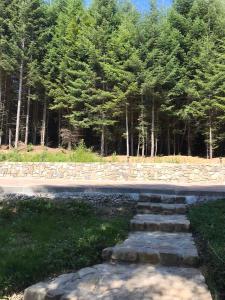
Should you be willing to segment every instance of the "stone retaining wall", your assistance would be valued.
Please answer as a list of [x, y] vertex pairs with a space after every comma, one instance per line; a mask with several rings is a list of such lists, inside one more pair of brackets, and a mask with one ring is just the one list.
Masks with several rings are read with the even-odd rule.
[[225, 165], [200, 165], [178, 164], [161, 164], [139, 163], [19, 163], [5, 162], [0, 164], [0, 177], [27, 177], [32, 178], [67, 179], [85, 181], [93, 180], [94, 181], [101, 181], [105, 180], [112, 181], [130, 181], [141, 182], [154, 181], [166, 183], [194, 183], [192, 182], [204, 183], [208, 182], [213, 183], [225, 183]]

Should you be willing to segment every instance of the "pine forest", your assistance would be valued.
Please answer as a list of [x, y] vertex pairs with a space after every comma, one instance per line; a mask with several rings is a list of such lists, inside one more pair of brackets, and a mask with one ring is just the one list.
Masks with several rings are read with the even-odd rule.
[[141, 14], [129, 0], [95, 0], [88, 6], [81, 0], [0, 0], [0, 146], [16, 150], [22, 145], [40, 145], [54, 148], [61, 147], [71, 149], [81, 142], [103, 156], [115, 153], [128, 156], [187, 155], [207, 157], [225, 156], [225, 0], [174, 0], [170, 7], [159, 7], [156, 0], [150, 0], [150, 10]]

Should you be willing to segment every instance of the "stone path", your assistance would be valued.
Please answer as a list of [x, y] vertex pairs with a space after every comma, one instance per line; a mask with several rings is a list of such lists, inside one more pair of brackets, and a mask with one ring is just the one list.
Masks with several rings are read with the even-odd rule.
[[225, 196], [225, 184], [217, 184], [213, 182], [202, 183], [202, 182], [190, 184], [191, 183], [175, 184], [170, 183], [166, 184], [162, 182], [152, 181], [147, 181], [143, 183], [132, 181], [124, 181], [118, 182], [106, 180], [96, 181], [92, 180], [86, 181], [58, 179], [45, 179], [43, 183], [43, 178], [28, 178], [30, 177], [22, 178], [18, 177], [14, 178], [6, 177], [0, 177], [0, 192], [8, 194], [26, 194], [31, 195], [47, 193], [55, 194], [66, 193], [66, 194], [71, 193], [97, 192], [118, 193], [144, 193], [176, 195], [190, 195], [196, 197], [216, 197], [216, 198]]
[[138, 210], [146, 209], [149, 213], [140, 214], [136, 215], [131, 221], [131, 232], [127, 239], [121, 244], [114, 247], [103, 250], [103, 258], [109, 262], [87, 268], [85, 268], [75, 273], [66, 274], [48, 282], [43, 282], [30, 287], [25, 291], [24, 300], [130, 300], [212, 300], [211, 296], [205, 284], [204, 278], [198, 268], [199, 262], [198, 254], [191, 233], [188, 233], [190, 226], [189, 222], [184, 214], [186, 210], [185, 199], [180, 198], [168, 198], [164, 199], [157, 197], [148, 197], [144, 194], [138, 204]]

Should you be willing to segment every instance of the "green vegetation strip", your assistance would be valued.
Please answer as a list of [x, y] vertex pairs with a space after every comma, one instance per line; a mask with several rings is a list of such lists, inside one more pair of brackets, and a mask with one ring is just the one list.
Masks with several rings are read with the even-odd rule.
[[32, 149], [27, 152], [20, 152], [15, 150], [7, 152], [8, 153], [0, 153], [0, 162], [8, 161], [9, 162], [79, 162], [102, 162], [103, 160], [101, 156], [89, 149], [82, 143], [80, 143], [73, 151], [67, 152], [62, 150], [61, 152], [49, 152], [46, 150], [44, 150], [38, 153], [32, 152]]
[[202, 257], [205, 269], [205, 273], [208, 284], [215, 299], [225, 299], [225, 200], [219, 200], [197, 206], [192, 207], [190, 210], [189, 215], [193, 229], [196, 234], [196, 236], [199, 246], [200, 253]]
[[129, 227], [129, 215], [121, 215], [110, 217], [97, 211], [85, 204], [80, 203], [54, 204], [50, 202], [42, 200], [31, 201], [21, 202], [17, 204], [3, 205], [0, 211], [0, 288], [0, 299], [5, 296], [10, 295], [12, 292], [21, 291], [26, 287], [41, 280], [65, 272], [71, 271], [97, 263], [101, 262], [101, 250], [107, 246], [111, 246], [123, 240], [127, 234]]

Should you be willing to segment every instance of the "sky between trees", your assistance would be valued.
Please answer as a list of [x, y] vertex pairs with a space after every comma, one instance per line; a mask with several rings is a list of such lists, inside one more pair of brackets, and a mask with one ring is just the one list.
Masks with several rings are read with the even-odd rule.
[[[135, 5], [138, 10], [144, 13], [149, 10], [150, 5], [150, 1], [148, 0], [132, 0], [131, 2]], [[173, 0], [159, 0], [157, 1], [158, 7], [169, 7], [171, 5], [172, 1]], [[85, 3], [86, 5], [90, 5], [92, 1], [93, 0], [86, 0]]]
[[55, 0], [50, 3], [40, 0], [0, 0], [0, 145], [18, 148], [20, 141], [26, 145], [31, 143], [57, 147], [61, 146], [71, 148], [81, 140], [103, 155], [115, 153], [130, 155], [165, 155], [176, 154], [199, 155], [210, 157], [225, 154], [225, 102], [225, 5], [223, 0], [176, 0], [166, 11], [158, 6], [156, 1], [151, 0], [149, 9], [143, 16], [130, 1], [96, 0], [88, 7], [80, 0]]

